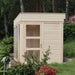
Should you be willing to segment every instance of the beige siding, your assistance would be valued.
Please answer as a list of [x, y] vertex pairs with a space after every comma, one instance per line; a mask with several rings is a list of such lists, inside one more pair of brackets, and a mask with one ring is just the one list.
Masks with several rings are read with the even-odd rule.
[[20, 57], [19, 61], [22, 62], [24, 62], [24, 57], [23, 57], [26, 47], [26, 39], [25, 41], [26, 35], [25, 37], [26, 33], [25, 29], [26, 30], [24, 23], [21, 23], [20, 26], [20, 51], [19, 55]]
[[[54, 24], [50, 24], [48, 23], [47, 25], [47, 23], [43, 25], [43, 34], [44, 32], [43, 37], [44, 37], [43, 40], [43, 49], [46, 50], [50, 47], [51, 52], [50, 56], [51, 60], [50, 58], [49, 62], [62, 62], [61, 59], [61, 50], [63, 50], [62, 47], [63, 42], [62, 44], [63, 39], [62, 41], [63, 36], [62, 32], [64, 32], [60, 29], [62, 29], [62, 25], [61, 25], [58, 23]], [[62, 58], [62, 60], [63, 60], [63, 59]]]

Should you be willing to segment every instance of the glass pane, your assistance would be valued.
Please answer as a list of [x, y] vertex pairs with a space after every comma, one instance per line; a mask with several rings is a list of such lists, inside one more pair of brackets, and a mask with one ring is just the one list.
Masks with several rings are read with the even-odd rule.
[[14, 37], [15, 35], [14, 41], [15, 39], [14, 46], [14, 52], [15, 52], [14, 56], [17, 60], [18, 58], [18, 28], [17, 26], [14, 30]]
[[40, 50], [26, 50], [25, 55], [29, 56], [31, 59], [31, 55], [37, 55], [37, 59], [40, 60]]
[[40, 39], [26, 39], [26, 47], [29, 48], [40, 48]]
[[26, 36], [40, 36], [40, 25], [26, 25]]

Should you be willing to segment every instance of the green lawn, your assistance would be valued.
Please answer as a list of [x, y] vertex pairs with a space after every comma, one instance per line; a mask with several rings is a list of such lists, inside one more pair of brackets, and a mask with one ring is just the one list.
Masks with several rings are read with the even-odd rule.
[[75, 40], [74, 40], [64, 43], [64, 57], [69, 57], [70, 58], [75, 57]]
[[61, 64], [53, 63], [55, 64], [48, 65], [55, 68], [59, 71], [58, 72], [56, 75], [75, 75], [75, 60], [73, 60], [73, 61]]

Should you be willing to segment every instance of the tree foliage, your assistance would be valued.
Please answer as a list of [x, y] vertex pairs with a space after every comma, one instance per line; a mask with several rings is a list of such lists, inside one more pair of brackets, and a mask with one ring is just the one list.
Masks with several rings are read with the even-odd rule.
[[13, 37], [11, 37], [7, 39], [2, 39], [4, 40], [0, 41], [0, 68], [2, 66], [1, 63], [1, 61], [3, 57], [7, 57], [7, 60], [9, 60], [9, 53], [12, 53], [13, 51]]
[[75, 40], [75, 24], [67, 24], [69, 25], [65, 25], [64, 28], [64, 39], [65, 43], [67, 41]]
[[[1, 10], [0, 15], [0, 39], [3, 39], [4, 37], [4, 33], [5, 35], [4, 30], [4, 23], [3, 19], [4, 21], [4, 16], [3, 15], [5, 11], [7, 20], [8, 32], [8, 36], [14, 35], [13, 34], [13, 21], [18, 14], [19, 14], [20, 10], [20, 0], [0, 0], [0, 12]], [[24, 11], [27, 12], [53, 12], [52, 7], [52, 0], [23, 0], [24, 7]], [[57, 2], [57, 12], [60, 13], [65, 13], [66, 11], [66, 0], [56, 0], [58, 1], [54, 0]], [[74, 10], [75, 4], [75, 0], [69, 0], [69, 15], [73, 15], [75, 12], [75, 8]]]

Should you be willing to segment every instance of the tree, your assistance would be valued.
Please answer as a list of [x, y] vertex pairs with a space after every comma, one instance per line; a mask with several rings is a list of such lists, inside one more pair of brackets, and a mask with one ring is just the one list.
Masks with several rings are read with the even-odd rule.
[[7, 40], [8, 36], [8, 32], [7, 21], [6, 12], [4, 12], [4, 21], [5, 33], [5, 37]]
[[44, 13], [45, 11], [45, 0], [42, 0], [42, 7]]
[[5, 16], [4, 17], [4, 21], [5, 33], [5, 37], [7, 40], [8, 36], [8, 32], [7, 19], [7, 15], [8, 11], [6, 10], [9, 10], [10, 6], [10, 2], [13, 0], [9, 1], [11, 0], [0, 0], [0, 3], [1, 7], [0, 5], [1, 11], [1, 15]]
[[66, 21], [69, 21], [69, 0], [66, 0]]
[[74, 9], [75, 5], [75, 0], [69, 0], [69, 14], [70, 16], [75, 14], [75, 7]]
[[3, 0], [0, 1], [2, 6], [2, 8], [0, 5], [1, 9], [1, 14], [4, 15], [4, 21], [5, 33], [5, 38], [8, 38], [8, 31], [7, 22], [6, 11], [5, 7], [6, 8], [7, 3], [8, 4], [7, 0], [6, 2]]
[[24, 9], [23, 0], [20, 0], [20, 4], [21, 12], [24, 12]]
[[[4, 0], [0, 0], [0, 11], [1, 9], [0, 15], [1, 13], [0, 18], [0, 39], [5, 38], [3, 37], [7, 35], [7, 37], [13, 35], [13, 21], [21, 10], [21, 5], [23, 8], [22, 10], [25, 10], [25, 12], [52, 12], [52, 11], [56, 12], [65, 13], [66, 11], [66, 0]], [[67, 14], [72, 15], [74, 15], [75, 13], [75, 7], [74, 9], [75, 5], [75, 0], [69, 0], [69, 13]], [[53, 5], [52, 1], [55, 1], [53, 2], [57, 4], [54, 4]], [[4, 21], [4, 17], [6, 17], [5, 19]], [[10, 35], [9, 33], [10, 31]]]
[[57, 0], [52, 0], [52, 4], [53, 12], [57, 12]]

